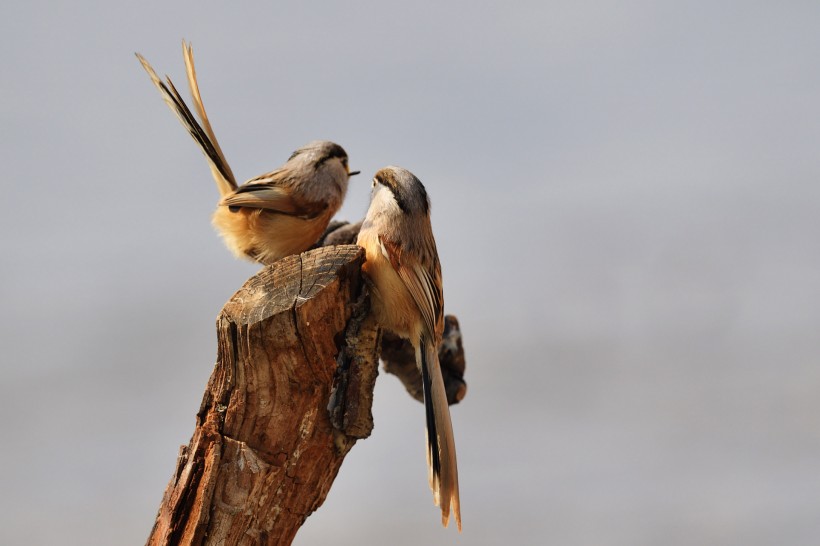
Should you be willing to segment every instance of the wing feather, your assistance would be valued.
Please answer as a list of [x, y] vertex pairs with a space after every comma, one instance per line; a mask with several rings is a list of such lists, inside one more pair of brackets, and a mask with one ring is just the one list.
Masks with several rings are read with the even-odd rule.
[[443, 331], [443, 297], [440, 265], [434, 243], [429, 247], [417, 248], [411, 253], [400, 244], [380, 234], [379, 241], [383, 252], [401, 279], [420, 311], [426, 332], [422, 334], [417, 352], [417, 362], [421, 371], [424, 391], [427, 425], [427, 456], [429, 472], [429, 479], [435, 502], [441, 509], [443, 526], [447, 526], [452, 508], [458, 529], [462, 528], [457, 464], [453, 430], [437, 350]]
[[314, 202], [298, 201], [294, 199], [291, 192], [280, 186], [268, 183], [261, 183], [257, 184], [246, 184], [238, 188], [236, 192], [226, 196], [220, 201], [219, 205], [256, 208], [309, 219], [317, 217], [327, 209], [327, 204]]
[[433, 339], [440, 340], [443, 330], [443, 300], [440, 264], [435, 251], [419, 253], [420, 260], [405, 259], [402, 245], [381, 235], [379, 239], [382, 246], [386, 251], [391, 264], [402, 280], [421, 313], [425, 327]]

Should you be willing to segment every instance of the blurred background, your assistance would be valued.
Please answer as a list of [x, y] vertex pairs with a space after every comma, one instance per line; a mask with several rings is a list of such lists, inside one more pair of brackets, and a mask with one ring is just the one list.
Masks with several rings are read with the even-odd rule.
[[350, 453], [324, 506], [308, 519], [295, 544], [644, 545], [816, 545], [820, 539], [820, 37], [818, 2], [642, 2], [638, 1], [408, 2], [39, 2], [0, 6], [3, 212], [0, 216], [1, 340], [0, 410], [6, 417], [0, 460], [0, 544], [142, 545], [149, 532], [181, 444], [187, 444], [216, 353], [215, 319], [223, 304], [258, 267], [232, 259], [209, 224], [218, 193], [198, 149], [163, 103], [133, 55], [136, 50], [184, 88], [181, 38], [193, 41], [204, 102], [233, 171], [243, 180], [278, 167], [296, 147], [316, 138], [342, 143], [362, 176], [353, 180], [341, 219], [359, 220], [367, 208], [370, 175], [387, 163], [408, 167], [426, 184], [433, 201], [433, 222], [444, 271], [446, 311], [459, 315], [468, 359], [468, 397], [453, 409], [461, 475], [464, 533], [442, 529], [426, 483], [422, 409], [392, 376], [380, 375], [376, 390], [374, 434]]

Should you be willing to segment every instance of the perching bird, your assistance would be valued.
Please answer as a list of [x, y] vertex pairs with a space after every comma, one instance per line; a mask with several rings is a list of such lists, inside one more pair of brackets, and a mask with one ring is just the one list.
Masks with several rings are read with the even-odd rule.
[[202, 102], [197, 82], [191, 45], [183, 42], [183, 53], [194, 107], [201, 121], [201, 126], [167, 75], [166, 82], [161, 81], [149, 63], [141, 55], [135, 54], [169, 106], [201, 148], [207, 159], [221, 197], [212, 220], [228, 247], [236, 256], [268, 264], [287, 256], [305, 251], [317, 241], [342, 203], [346, 193], [349, 177], [359, 173], [349, 171], [347, 154], [340, 145], [326, 141], [314, 141], [296, 150], [281, 168], [251, 179], [239, 186], [223, 154], [210, 124]]
[[430, 222], [430, 205], [426, 191], [419, 179], [405, 169], [391, 166], [379, 170], [374, 177], [371, 202], [356, 243], [366, 250], [366, 260], [362, 268], [372, 282], [372, 309], [375, 317], [382, 327], [410, 341], [415, 349], [416, 361], [422, 376], [426, 418], [429, 479], [435, 502], [441, 509], [443, 526], [447, 527], [451, 506], [460, 532], [461, 526], [457, 463], [451, 419], [438, 356], [438, 348], [444, 329], [442, 276], [439, 260]]

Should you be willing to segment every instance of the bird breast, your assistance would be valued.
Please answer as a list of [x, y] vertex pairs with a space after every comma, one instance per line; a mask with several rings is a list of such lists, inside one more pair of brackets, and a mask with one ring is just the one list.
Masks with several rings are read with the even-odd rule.
[[417, 306], [410, 293], [384, 253], [376, 231], [365, 230], [360, 233], [358, 244], [366, 250], [366, 261], [362, 269], [372, 282], [371, 307], [373, 314], [381, 326], [406, 339], [417, 345], [421, 327], [421, 316]]

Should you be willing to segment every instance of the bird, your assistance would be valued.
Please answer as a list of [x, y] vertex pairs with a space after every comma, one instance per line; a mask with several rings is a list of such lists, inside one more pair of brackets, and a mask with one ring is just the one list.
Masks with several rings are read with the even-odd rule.
[[308, 250], [322, 235], [331, 219], [341, 206], [347, 191], [349, 178], [360, 173], [349, 169], [347, 152], [339, 145], [329, 141], [313, 141], [297, 149], [280, 168], [238, 184], [213, 132], [201, 98], [195, 70], [192, 45], [183, 41], [183, 55], [194, 108], [199, 117], [201, 124], [184, 101], [169, 77], [163, 82], [145, 58], [137, 52], [136, 56], [167, 104], [200, 147], [206, 158], [220, 194], [220, 199], [211, 221], [234, 256], [269, 265], [284, 257]]
[[451, 419], [437, 351], [444, 331], [443, 294], [441, 268], [430, 220], [430, 202], [425, 187], [415, 175], [401, 167], [389, 166], [379, 170], [373, 178], [370, 204], [357, 239], [357, 244], [365, 250], [366, 258], [362, 268], [371, 288], [371, 312], [381, 327], [409, 340], [414, 348], [417, 366], [421, 372], [426, 419], [428, 477], [435, 504], [440, 506], [443, 526], [447, 527], [452, 507], [459, 532], [462, 528], [455, 443]]

